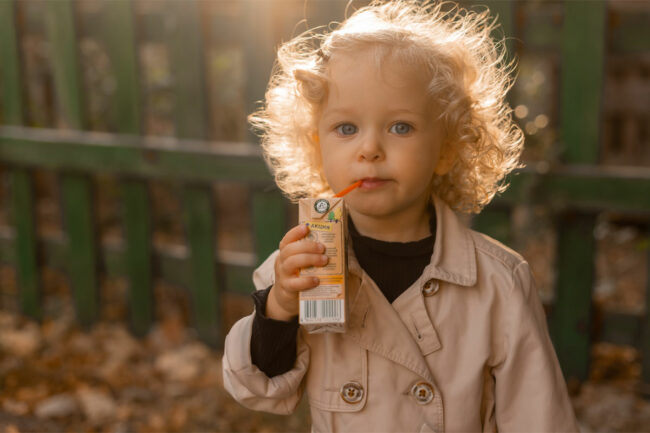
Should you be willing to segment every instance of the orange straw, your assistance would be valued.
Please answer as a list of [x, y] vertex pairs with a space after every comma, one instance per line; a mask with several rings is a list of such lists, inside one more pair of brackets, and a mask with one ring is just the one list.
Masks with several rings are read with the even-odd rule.
[[358, 187], [362, 184], [362, 180], [360, 180], [350, 185], [334, 196], [337, 198], [338, 198], [342, 197], [354, 189]]

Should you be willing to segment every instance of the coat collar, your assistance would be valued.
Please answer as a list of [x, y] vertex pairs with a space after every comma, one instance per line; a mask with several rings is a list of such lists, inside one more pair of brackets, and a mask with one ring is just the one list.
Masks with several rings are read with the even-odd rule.
[[434, 197], [434, 203], [436, 211], [437, 225], [435, 243], [430, 264], [424, 269], [423, 274], [424, 281], [431, 279], [437, 279], [468, 287], [475, 285], [477, 280], [477, 267], [474, 243], [470, 231], [458, 219], [456, 215], [441, 199]]

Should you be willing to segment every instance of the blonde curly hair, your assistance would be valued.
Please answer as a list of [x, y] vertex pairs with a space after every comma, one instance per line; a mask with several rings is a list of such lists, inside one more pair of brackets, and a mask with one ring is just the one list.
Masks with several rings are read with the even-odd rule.
[[454, 210], [477, 214], [497, 193], [505, 191], [504, 177], [515, 168], [521, 167], [519, 160], [523, 145], [523, 132], [513, 121], [505, 96], [515, 80], [510, 76], [515, 68], [515, 61], [506, 62], [506, 52], [503, 40], [495, 43], [490, 34], [498, 26], [487, 10], [476, 12], [464, 9], [455, 4], [425, 0], [373, 0], [370, 4], [356, 11], [332, 32], [317, 33], [318, 28], [307, 31], [280, 45], [265, 98], [265, 105], [247, 117], [251, 125], [261, 131], [261, 143], [266, 160], [280, 189], [293, 201], [309, 196], [329, 196], [333, 194], [321, 170], [319, 148], [315, 135], [320, 109], [327, 97], [328, 87], [327, 67], [329, 59], [338, 52], [348, 52], [373, 46], [377, 68], [388, 55], [406, 64], [427, 68], [430, 78], [427, 91], [439, 109], [436, 114], [444, 126], [446, 133], [445, 151], [453, 155], [454, 161], [450, 170], [442, 176], [434, 176], [431, 186], [433, 194], [441, 198]]

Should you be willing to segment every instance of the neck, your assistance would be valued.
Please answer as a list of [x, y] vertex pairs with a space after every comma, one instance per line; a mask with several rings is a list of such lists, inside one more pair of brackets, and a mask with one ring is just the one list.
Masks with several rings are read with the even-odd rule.
[[389, 242], [410, 242], [420, 240], [432, 235], [429, 223], [430, 217], [426, 202], [423, 207], [414, 212], [381, 216], [380, 217], [364, 215], [350, 208], [349, 213], [356, 229], [363, 236], [369, 237], [378, 240]]

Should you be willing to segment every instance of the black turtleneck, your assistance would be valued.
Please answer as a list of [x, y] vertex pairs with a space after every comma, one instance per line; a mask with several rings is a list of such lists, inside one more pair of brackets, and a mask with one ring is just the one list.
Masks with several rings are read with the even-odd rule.
[[431, 211], [429, 223], [431, 235], [418, 241], [408, 242], [390, 242], [382, 241], [359, 234], [354, 225], [351, 218], [348, 218], [348, 227], [355, 255], [361, 267], [377, 285], [390, 304], [413, 283], [418, 279], [425, 267], [429, 264], [433, 250], [436, 226], [435, 211]]
[[[429, 207], [431, 235], [424, 239], [412, 242], [387, 242], [364, 236], [357, 231], [351, 219], [348, 216], [348, 227], [355, 255], [361, 267], [377, 285], [390, 304], [418, 279], [430, 261], [435, 241], [436, 226], [435, 209]], [[288, 322], [271, 319], [265, 316], [266, 302], [271, 287], [258, 291], [252, 294], [256, 312], [254, 317], [251, 342], [251, 361], [270, 378], [286, 372], [293, 368], [296, 357], [296, 338], [299, 325], [297, 316]]]

